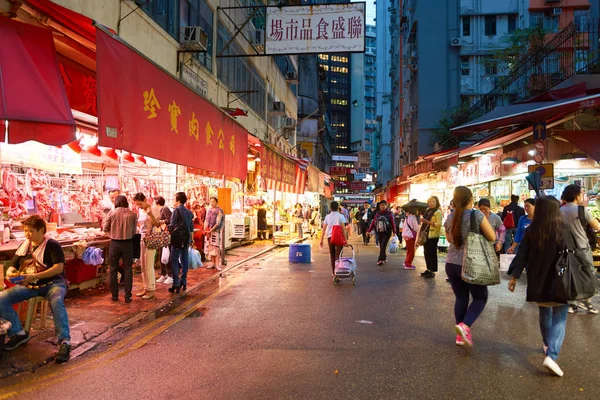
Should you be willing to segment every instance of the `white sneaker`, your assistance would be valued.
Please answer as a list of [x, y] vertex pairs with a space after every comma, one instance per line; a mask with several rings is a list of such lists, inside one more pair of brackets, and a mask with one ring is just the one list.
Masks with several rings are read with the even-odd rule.
[[216, 269], [218, 271], [222, 271], [222, 268], [219, 266], [217, 266]]
[[165, 279], [163, 283], [166, 284], [173, 284], [173, 278], [171, 277], [167, 277], [167, 279]]
[[167, 278], [167, 276], [161, 276], [155, 281], [158, 283], [163, 283]]
[[550, 371], [561, 378], [563, 376], [563, 372], [558, 365], [553, 359], [548, 356], [544, 359], [543, 366], [545, 367]]

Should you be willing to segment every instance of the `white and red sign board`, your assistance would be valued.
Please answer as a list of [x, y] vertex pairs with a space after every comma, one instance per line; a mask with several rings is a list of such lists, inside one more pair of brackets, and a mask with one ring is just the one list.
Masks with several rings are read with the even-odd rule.
[[324, 4], [305, 6], [266, 7], [266, 22], [265, 55], [320, 53], [342, 53], [365, 52], [365, 13], [366, 3], [362, 2], [342, 4]]

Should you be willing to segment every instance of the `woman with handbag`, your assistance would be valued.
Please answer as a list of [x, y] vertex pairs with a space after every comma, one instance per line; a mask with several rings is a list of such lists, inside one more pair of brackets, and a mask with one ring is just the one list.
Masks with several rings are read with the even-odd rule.
[[419, 212], [415, 209], [407, 209], [406, 212], [406, 217], [403, 228], [402, 236], [406, 244], [406, 256], [404, 264], [404, 269], [414, 270], [416, 268], [413, 264], [416, 248], [416, 244], [417, 232], [419, 228], [418, 218], [417, 217]]
[[346, 219], [339, 211], [339, 204], [337, 201], [333, 201], [330, 206], [331, 212], [325, 217], [321, 234], [320, 243], [320, 247], [323, 248], [325, 235], [327, 237], [332, 271], [332, 276], [335, 276], [335, 262], [338, 260], [343, 247], [347, 244], [348, 236], [346, 228], [347, 223]]
[[440, 203], [437, 196], [433, 196], [428, 199], [428, 207], [420, 221], [422, 224], [422, 231], [426, 231], [426, 237], [421, 240], [425, 243], [418, 243], [424, 246], [424, 253], [427, 269], [420, 275], [426, 278], [434, 278], [435, 274], [438, 270], [438, 264], [437, 251], [442, 223], [443, 215], [440, 209]]
[[517, 280], [521, 275], [523, 271], [527, 266], [527, 301], [537, 303], [539, 310], [539, 323], [543, 341], [543, 351], [545, 355], [543, 366], [556, 375], [563, 376], [563, 372], [556, 362], [564, 339], [569, 306], [564, 301], [557, 301], [556, 288], [559, 284], [556, 266], [564, 248], [574, 249], [574, 241], [570, 240], [570, 248], [568, 241], [572, 238], [569, 226], [564, 223], [560, 211], [560, 203], [553, 197], [541, 197], [536, 200], [536, 210], [532, 223], [526, 231], [516, 256], [511, 266], [511, 279], [508, 285], [509, 291], [514, 292]]
[[158, 218], [159, 214], [159, 210], [150, 206], [146, 199], [145, 195], [139, 192], [134, 196], [133, 200], [139, 209], [138, 218], [138, 225], [140, 234], [142, 235], [141, 242], [140, 262], [141, 266], [143, 285], [144, 287], [142, 291], [136, 294], [136, 296], [146, 300], [155, 298], [155, 289], [156, 285], [155, 278], [155, 261], [157, 248], [150, 248], [148, 240], [151, 233], [160, 231], [160, 222]]
[[[455, 328], [456, 334], [456, 345], [473, 345], [471, 327], [483, 311], [487, 302], [488, 294], [488, 287], [463, 281], [462, 277], [463, 259], [467, 237], [471, 231], [472, 214], [474, 214], [474, 225], [478, 233], [482, 233], [488, 241], [493, 242], [496, 238], [494, 230], [481, 211], [473, 209], [473, 194], [469, 188], [462, 186], [457, 186], [454, 191], [453, 200], [455, 211], [449, 215], [444, 225], [446, 230], [447, 239], [450, 244], [447, 255], [446, 264], [446, 272], [451, 284], [455, 297], [454, 311], [456, 324]], [[474, 300], [469, 304], [471, 295]]]

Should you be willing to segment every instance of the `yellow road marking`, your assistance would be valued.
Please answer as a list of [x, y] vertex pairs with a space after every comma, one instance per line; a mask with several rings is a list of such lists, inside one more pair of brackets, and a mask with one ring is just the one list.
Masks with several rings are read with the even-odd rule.
[[[90, 359], [81, 364], [74, 364], [65, 369], [61, 368], [55, 372], [50, 373], [28, 381], [23, 383], [19, 383], [5, 388], [7, 392], [0, 395], [0, 400], [4, 400], [17, 395], [32, 392], [62, 381], [92, 369], [105, 365], [130, 352], [141, 347], [153, 338], [183, 319], [216, 297], [234, 284], [233, 280], [224, 286], [219, 288], [213, 293], [195, 304], [190, 309], [179, 315], [175, 316], [173, 315], [186, 308], [198, 299], [192, 299], [187, 301], [166, 315], [158, 318], [147, 325], [141, 328], [119, 342], [117, 345]], [[168, 317], [173, 318], [149, 334], [145, 336], [124, 352], [110, 357], [114, 353], [122, 349], [132, 342], [142, 334], [150, 330], [164, 321]], [[102, 358], [108, 358], [100, 363], [96, 361]]]

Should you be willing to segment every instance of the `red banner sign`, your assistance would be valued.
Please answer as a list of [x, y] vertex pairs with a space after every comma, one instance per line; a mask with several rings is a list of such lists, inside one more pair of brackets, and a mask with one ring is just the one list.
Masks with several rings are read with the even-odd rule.
[[98, 116], [97, 107], [96, 73], [88, 69], [81, 65], [76, 63], [65, 57], [58, 55], [59, 69], [64, 83], [71, 108], [94, 116]]
[[261, 159], [262, 163], [261, 172], [262, 177], [274, 180], [278, 182], [290, 185], [295, 185], [296, 181], [296, 167], [295, 163], [269, 147], [263, 144], [262, 158]]
[[368, 185], [368, 182], [360, 181], [351, 181], [353, 182], [349, 182], [350, 190], [357, 191], [366, 190]]
[[200, 96], [123, 43], [97, 28], [97, 63], [99, 126], [99, 145], [121, 149], [169, 162], [218, 173], [230, 177], [245, 179], [247, 172], [247, 131], [217, 107]]
[[331, 166], [329, 170], [329, 175], [334, 176], [343, 176], [347, 174], [347, 167]]

